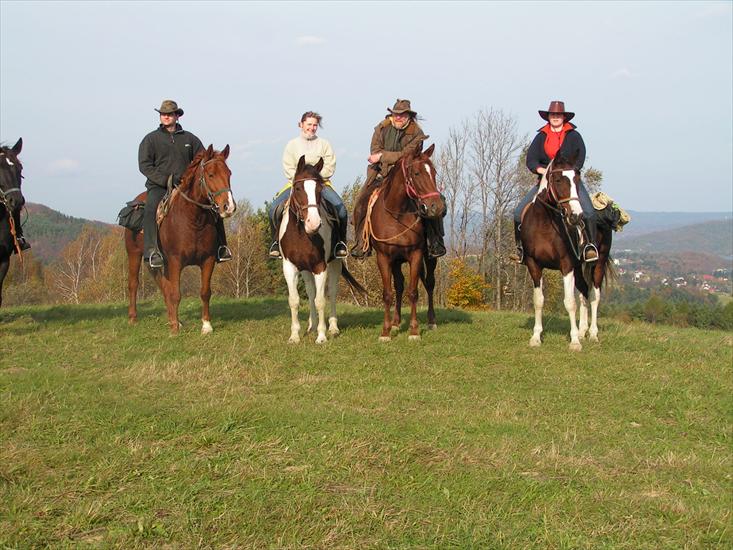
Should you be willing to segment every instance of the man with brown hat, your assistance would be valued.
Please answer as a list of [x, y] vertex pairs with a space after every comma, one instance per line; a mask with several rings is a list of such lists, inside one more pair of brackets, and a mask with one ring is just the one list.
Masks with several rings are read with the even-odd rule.
[[[367, 177], [355, 204], [353, 220], [356, 242], [350, 254], [357, 258], [368, 256], [371, 250], [364, 251], [362, 234], [369, 198], [401, 157], [421, 149], [423, 141], [428, 138], [417, 123], [417, 113], [411, 109], [410, 99], [397, 99], [392, 109], [388, 108], [389, 114], [374, 128], [368, 160]], [[432, 258], [443, 256], [446, 252], [443, 240], [444, 233], [442, 219], [425, 221], [428, 256]]]
[[[548, 111], [538, 110], [540, 117], [549, 123], [538, 130], [527, 152], [526, 165], [529, 170], [538, 176], [538, 182], [520, 202], [514, 212], [514, 224], [517, 253], [510, 255], [510, 259], [519, 263], [523, 263], [524, 255], [520, 234], [522, 213], [527, 205], [535, 198], [539, 189], [539, 184], [549, 165], [558, 155], [570, 159], [575, 158], [575, 168], [579, 173], [582, 168], [587, 154], [582, 136], [576, 130], [577, 126], [568, 122], [575, 116], [575, 112], [566, 112], [563, 101], [551, 101]], [[595, 245], [597, 232], [595, 211], [590, 197], [582, 181], [580, 181], [577, 192], [585, 220], [587, 242], [583, 252], [583, 261], [594, 262], [598, 259], [598, 252]]]
[[[144, 260], [148, 262], [151, 268], [163, 268], [164, 260], [158, 246], [158, 229], [156, 221], [156, 214], [158, 205], [167, 191], [169, 179], [173, 186], [178, 185], [182, 176], [197, 153], [204, 148], [201, 142], [193, 133], [183, 130], [178, 120], [185, 113], [173, 100], [163, 100], [160, 109], [153, 109], [160, 114], [160, 126], [145, 136], [140, 144], [138, 158], [140, 171], [146, 178], [147, 197], [144, 212], [143, 230], [144, 234]], [[220, 217], [216, 225], [219, 236], [219, 245], [216, 259], [221, 262], [232, 259], [231, 252], [226, 245], [223, 221]]]

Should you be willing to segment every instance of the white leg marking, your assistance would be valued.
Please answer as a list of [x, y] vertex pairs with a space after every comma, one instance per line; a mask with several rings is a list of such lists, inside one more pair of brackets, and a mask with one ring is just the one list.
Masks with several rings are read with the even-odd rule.
[[288, 341], [290, 343], [297, 343], [301, 340], [299, 334], [300, 328], [298, 317], [299, 297], [297, 288], [298, 276], [298, 271], [295, 265], [286, 259], [283, 259], [283, 271], [289, 291], [289, 304], [291, 312], [291, 335]]
[[321, 344], [327, 341], [326, 333], [325, 312], [325, 286], [327, 281], [328, 269], [322, 272], [314, 275], [316, 291], [315, 304], [318, 314], [318, 336], [315, 343]]
[[570, 334], [571, 341], [569, 347], [570, 351], [580, 351], [582, 348], [578, 336], [578, 329], [576, 323], [576, 308], [575, 295], [574, 272], [572, 271], [563, 277], [564, 295], [564, 304], [569, 316], [571, 329]]
[[581, 293], [576, 291], [576, 298], [580, 301], [579, 316], [579, 323], [578, 327], [579, 333], [579, 339], [584, 339], [588, 328], [588, 305], [587, 300]]
[[310, 333], [317, 325], [317, 314], [315, 304], [316, 289], [314, 277], [312, 273], [307, 271], [302, 271], [301, 274], [303, 278], [309, 302], [309, 310], [308, 327], [306, 332]]
[[209, 334], [213, 332], [213, 328], [210, 322], [211, 321], [202, 320], [202, 326], [201, 333], [202, 335]]
[[535, 312], [535, 323], [533, 331], [533, 335], [530, 340], [529, 345], [532, 347], [537, 347], [541, 345], [541, 335], [543, 330], [542, 321], [542, 311], [544, 303], [544, 299], [542, 287], [543, 285], [543, 279], [540, 279], [540, 285], [533, 290], [533, 301]]
[[340, 276], [342, 268], [342, 260], [336, 259], [329, 263], [328, 268], [328, 280], [327, 282], [330, 313], [328, 320], [329, 329], [328, 330], [332, 336], [338, 335], [340, 332], [337, 321], [336, 305]]
[[591, 298], [591, 323], [589, 332], [590, 340], [594, 342], [598, 342], [598, 335], [597, 316], [598, 308], [600, 301], [600, 288], [594, 287], [592, 290], [593, 294]]

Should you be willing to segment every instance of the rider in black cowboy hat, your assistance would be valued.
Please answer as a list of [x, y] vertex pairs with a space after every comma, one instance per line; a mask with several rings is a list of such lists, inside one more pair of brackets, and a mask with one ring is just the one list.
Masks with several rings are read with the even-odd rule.
[[[514, 212], [514, 224], [517, 253], [509, 256], [512, 261], [522, 263], [524, 256], [520, 235], [521, 215], [525, 208], [535, 197], [539, 188], [539, 183], [551, 161], [560, 153], [567, 158], [576, 158], [575, 170], [580, 171], [585, 161], [586, 151], [584, 142], [575, 125], [569, 122], [576, 114], [565, 110], [564, 101], [552, 101], [547, 111], [538, 111], [540, 117], [549, 123], [539, 129], [527, 152], [526, 163], [529, 170], [538, 175], [538, 182], [520, 202]], [[583, 262], [595, 262], [598, 258], [598, 251], [595, 245], [596, 239], [596, 214], [590, 197], [582, 181], [578, 184], [578, 195], [585, 220], [586, 242], [583, 253]]]

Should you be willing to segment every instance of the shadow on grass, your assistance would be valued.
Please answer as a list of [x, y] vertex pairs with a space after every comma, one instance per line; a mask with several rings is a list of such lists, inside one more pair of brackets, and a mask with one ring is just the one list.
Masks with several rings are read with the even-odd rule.
[[[548, 315], [543, 317], [542, 321], [543, 329], [543, 333], [562, 334], [570, 335], [570, 323], [568, 315], [562, 316]], [[531, 333], [534, 327], [534, 315], [528, 315], [527, 320], [521, 326], [526, 329]]]
[[[360, 310], [352, 309], [339, 314], [339, 325], [354, 328], [373, 328], [381, 330], [383, 319], [383, 310], [369, 309]], [[456, 323], [473, 323], [472, 317], [467, 313], [463, 311], [451, 309], [436, 309], [437, 326]], [[403, 307], [401, 323], [401, 329], [406, 329], [409, 325], [410, 312], [408, 308]], [[427, 314], [425, 310], [418, 310], [418, 321], [423, 329], [427, 327]]]

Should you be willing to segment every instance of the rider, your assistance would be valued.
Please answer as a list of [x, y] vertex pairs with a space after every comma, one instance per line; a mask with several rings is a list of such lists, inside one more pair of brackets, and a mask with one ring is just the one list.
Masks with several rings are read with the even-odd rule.
[[[366, 180], [356, 201], [353, 220], [355, 231], [356, 243], [351, 251], [352, 257], [361, 258], [369, 255], [371, 250], [364, 251], [363, 228], [369, 198], [374, 190], [379, 187], [391, 169], [398, 161], [403, 156], [421, 149], [423, 141], [428, 138], [417, 123], [417, 113], [411, 109], [410, 101], [406, 99], [397, 99], [392, 109], [387, 109], [390, 113], [375, 127], [371, 142]], [[428, 257], [435, 258], [445, 255], [446, 251], [443, 241], [444, 232], [442, 218], [435, 220], [424, 220], [428, 252]]]
[[[158, 229], [156, 219], [158, 205], [166, 193], [169, 181], [176, 185], [197, 153], [204, 148], [201, 142], [193, 133], [183, 130], [178, 120], [185, 113], [173, 100], [163, 100], [160, 109], [154, 109], [160, 114], [160, 126], [145, 136], [140, 144], [138, 158], [140, 172], [147, 177], [146, 185], [147, 197], [144, 212], [144, 258], [152, 269], [163, 267], [163, 257], [158, 247]], [[219, 218], [217, 222], [218, 245], [217, 254], [217, 262], [224, 262], [232, 259], [232, 255], [226, 243], [223, 219]]]
[[272, 243], [268, 253], [270, 258], [277, 259], [282, 258], [279, 247], [279, 240], [278, 235], [281, 218], [278, 207], [289, 197], [292, 184], [300, 157], [304, 155], [306, 164], [315, 165], [322, 158], [324, 162], [323, 167], [320, 172], [325, 184], [322, 191], [321, 197], [335, 208], [339, 218], [339, 239], [334, 248], [334, 257], [339, 258], [344, 258], [349, 254], [345, 243], [347, 230], [348, 216], [346, 208], [342, 200], [332, 187], [330, 180], [335, 171], [336, 163], [336, 158], [330, 143], [326, 140], [316, 135], [323, 117], [315, 111], [307, 111], [302, 116], [298, 125], [301, 130], [299, 136], [291, 140], [285, 147], [282, 160], [284, 173], [288, 183], [279, 193], [271, 204], [268, 211], [272, 238]]
[[[510, 255], [510, 259], [518, 263], [522, 263], [524, 256], [520, 235], [521, 216], [524, 209], [536, 196], [542, 176], [546, 174], [547, 167], [560, 151], [567, 158], [576, 158], [575, 169], [579, 172], [583, 166], [586, 154], [585, 144], [575, 125], [569, 122], [576, 114], [572, 112], [566, 112], [563, 101], [552, 101], [547, 111], [538, 111], [540, 117], [549, 123], [539, 129], [527, 152], [526, 164], [529, 170], [538, 175], [538, 184], [531, 189], [514, 210], [514, 225], [517, 253]], [[577, 189], [580, 203], [584, 216], [587, 241], [583, 253], [583, 261], [594, 262], [599, 258], [596, 246], [596, 215], [589, 195], [581, 180]]]

